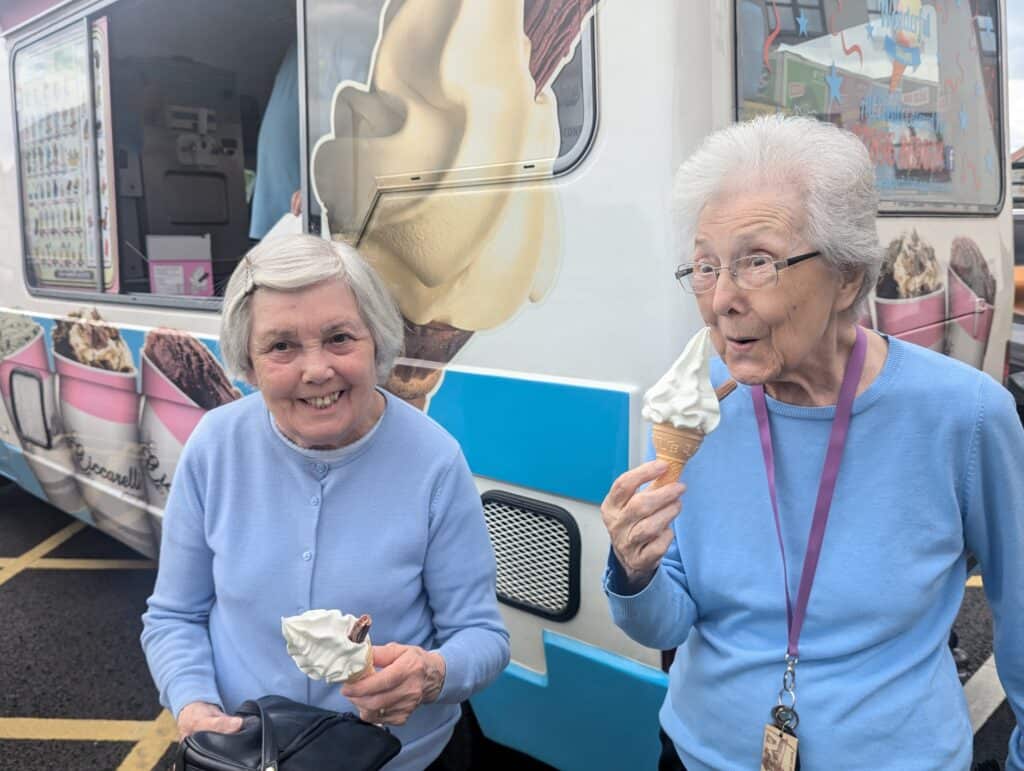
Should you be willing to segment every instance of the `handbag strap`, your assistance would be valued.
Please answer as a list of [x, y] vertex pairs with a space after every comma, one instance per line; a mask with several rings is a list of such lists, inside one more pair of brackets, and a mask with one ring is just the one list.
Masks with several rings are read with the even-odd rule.
[[274, 737], [272, 719], [259, 700], [250, 700], [248, 704], [254, 705], [259, 716], [261, 727], [261, 752], [260, 771], [278, 771], [278, 749]]

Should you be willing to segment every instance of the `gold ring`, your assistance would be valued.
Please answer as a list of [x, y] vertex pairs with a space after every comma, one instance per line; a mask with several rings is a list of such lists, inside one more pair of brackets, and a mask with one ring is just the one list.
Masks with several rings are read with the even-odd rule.
[[379, 708], [378, 713], [378, 718], [382, 721], [385, 716], [386, 712], [385, 708]]

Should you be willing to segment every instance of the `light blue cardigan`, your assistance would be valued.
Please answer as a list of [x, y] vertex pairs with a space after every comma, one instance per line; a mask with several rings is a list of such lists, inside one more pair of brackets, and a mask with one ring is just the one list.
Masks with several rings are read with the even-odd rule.
[[184, 705], [197, 700], [218, 703], [230, 712], [246, 699], [274, 693], [331, 710], [354, 710], [337, 687], [307, 678], [287, 655], [280, 619], [317, 607], [373, 616], [372, 639], [377, 645], [393, 641], [439, 651], [446, 660], [446, 679], [438, 703], [420, 706], [405, 725], [392, 729], [404, 744], [402, 753], [387, 769], [422, 769], [442, 750], [459, 715], [459, 703], [493, 680], [508, 662], [510, 645], [495, 600], [495, 562], [476, 488], [458, 443], [430, 418], [389, 394], [384, 414], [372, 433], [341, 451], [303, 451], [279, 434], [259, 392], [209, 412], [190, 437], [175, 475], [165, 514], [158, 578], [143, 619], [142, 643], [162, 703], [176, 715]]

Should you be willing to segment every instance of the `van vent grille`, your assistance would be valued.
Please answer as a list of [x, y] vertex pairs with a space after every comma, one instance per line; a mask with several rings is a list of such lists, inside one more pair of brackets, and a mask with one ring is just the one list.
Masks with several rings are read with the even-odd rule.
[[579, 604], [580, 537], [576, 523], [566, 510], [548, 503], [500, 491], [488, 491], [482, 497], [484, 512], [497, 563], [497, 596], [501, 602], [528, 612], [557, 621], [567, 621], [577, 613]]

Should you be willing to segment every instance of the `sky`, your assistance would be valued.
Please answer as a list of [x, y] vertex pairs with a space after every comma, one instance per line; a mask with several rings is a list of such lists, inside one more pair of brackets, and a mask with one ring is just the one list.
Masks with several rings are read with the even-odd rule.
[[1008, 91], [1010, 134], [1010, 147], [1012, 151], [1024, 146], [1024, 0], [1009, 0], [1007, 4], [1008, 24], [1007, 22], [1009, 76]]

